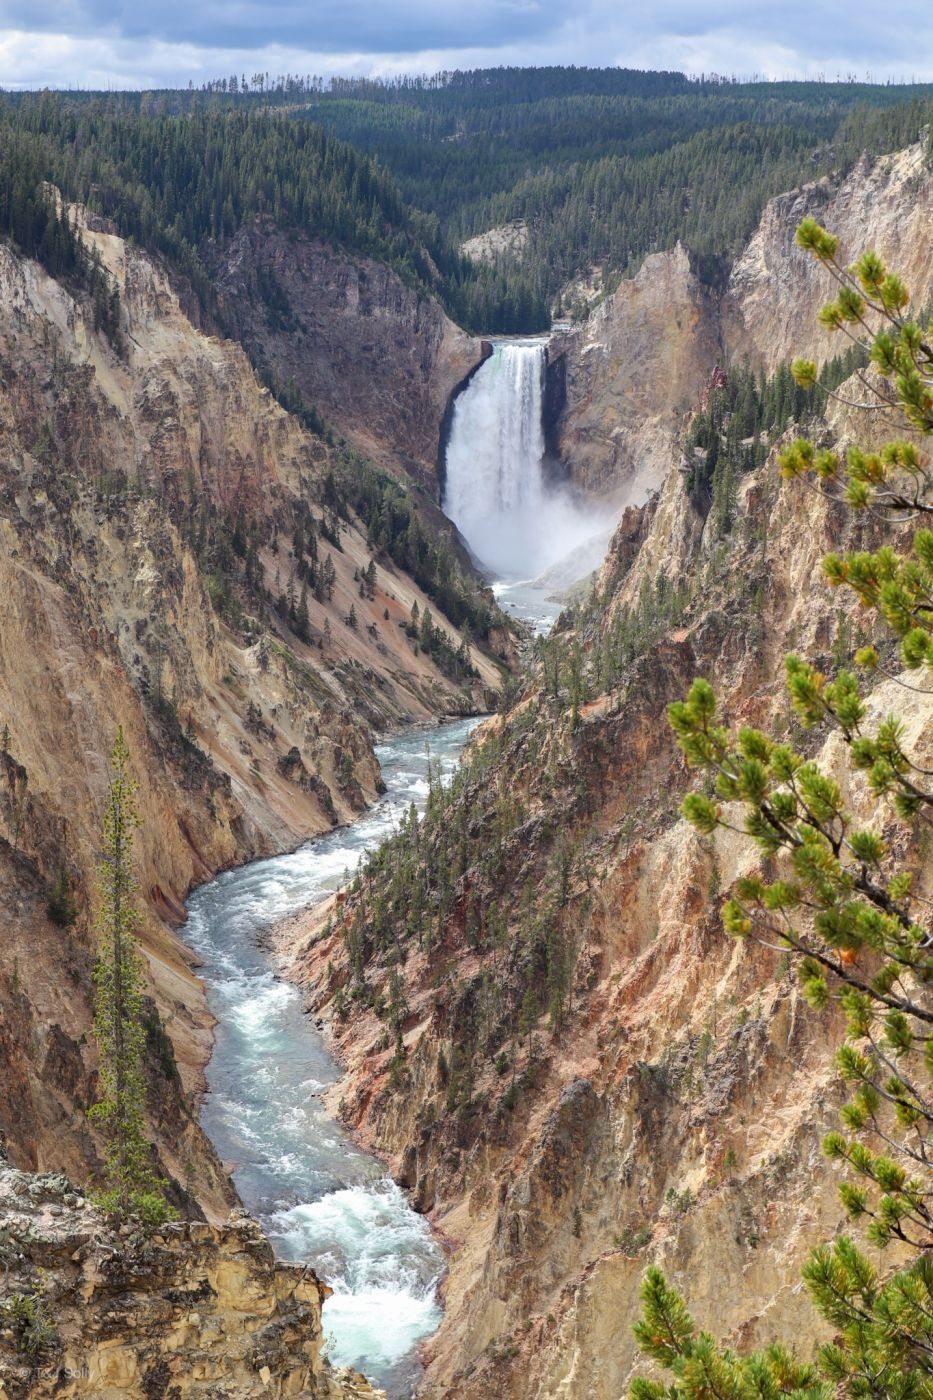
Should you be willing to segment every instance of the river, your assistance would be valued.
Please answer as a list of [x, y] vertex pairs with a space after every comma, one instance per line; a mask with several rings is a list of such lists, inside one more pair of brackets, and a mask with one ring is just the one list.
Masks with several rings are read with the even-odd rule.
[[380, 1161], [358, 1149], [349, 1136], [323, 1109], [319, 1096], [341, 1073], [303, 1007], [301, 991], [279, 977], [261, 943], [261, 935], [282, 918], [322, 899], [344, 883], [363, 853], [381, 843], [413, 801], [420, 807], [427, 796], [428, 755], [449, 781], [475, 720], [461, 720], [431, 729], [411, 732], [376, 748], [387, 790], [377, 805], [353, 825], [313, 839], [293, 853], [256, 862], [221, 875], [191, 894], [185, 938], [203, 960], [202, 974], [217, 1027], [201, 1121], [222, 1159], [233, 1166], [233, 1178], [245, 1206], [260, 1220], [282, 1259], [309, 1263], [335, 1290], [323, 1308], [329, 1355], [336, 1363], [354, 1365], [396, 1400], [411, 1395], [420, 1374], [416, 1345], [435, 1330], [441, 1318], [436, 1292], [445, 1259], [423, 1218], [414, 1213]]

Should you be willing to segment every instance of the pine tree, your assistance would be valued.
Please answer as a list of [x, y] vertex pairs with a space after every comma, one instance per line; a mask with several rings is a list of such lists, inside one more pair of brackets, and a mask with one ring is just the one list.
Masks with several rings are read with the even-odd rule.
[[524, 991], [519, 1014], [519, 1034], [522, 1041], [526, 1038], [536, 1024], [541, 1014], [539, 1000], [532, 986], [528, 985]]
[[398, 956], [394, 953], [390, 960], [388, 979], [388, 998], [387, 1017], [395, 1037], [396, 1054], [400, 1056], [403, 1052], [402, 1031], [409, 1009], [403, 980], [398, 967]]
[[750, 1400], [754, 1397], [784, 1397], [788, 1400], [832, 1400], [832, 1387], [820, 1383], [816, 1368], [801, 1364], [783, 1348], [775, 1346], [745, 1358], [718, 1346], [709, 1334], [699, 1333], [680, 1295], [668, 1285], [660, 1268], [650, 1267], [640, 1289], [644, 1314], [633, 1330], [642, 1350], [673, 1374], [673, 1384], [636, 1379], [630, 1389], [631, 1400], [729, 1400]]
[[332, 599], [334, 588], [336, 581], [336, 569], [331, 555], [329, 552], [323, 563], [321, 574], [321, 585], [324, 598], [328, 601]]
[[306, 642], [310, 641], [310, 621], [308, 605], [307, 587], [303, 584], [296, 613], [295, 626], [296, 633], [300, 639]]
[[106, 797], [103, 831], [103, 856], [99, 867], [98, 958], [94, 976], [96, 989], [94, 1031], [99, 1048], [101, 1100], [89, 1110], [91, 1119], [102, 1128], [106, 1141], [106, 1169], [109, 1185], [100, 1203], [123, 1216], [137, 1215], [147, 1224], [158, 1224], [173, 1215], [162, 1193], [163, 1184], [152, 1171], [150, 1147], [144, 1136], [145, 1086], [143, 1056], [145, 1041], [142, 968], [135, 933], [140, 918], [135, 904], [136, 884], [133, 868], [133, 834], [140, 824], [136, 800], [137, 787], [129, 772], [129, 753], [121, 727], [113, 745], [111, 776]]
[[430, 609], [426, 608], [422, 617], [419, 635], [419, 643], [423, 651], [430, 653], [434, 646], [435, 630], [432, 615]]
[[78, 912], [78, 907], [72, 895], [67, 867], [62, 863], [57, 876], [50, 888], [47, 906], [48, 917], [55, 923], [63, 927], [67, 927], [75, 922]]
[[735, 474], [732, 457], [724, 450], [719, 456], [712, 474], [712, 512], [714, 528], [717, 536], [721, 538], [729, 534], [735, 520], [737, 501]]

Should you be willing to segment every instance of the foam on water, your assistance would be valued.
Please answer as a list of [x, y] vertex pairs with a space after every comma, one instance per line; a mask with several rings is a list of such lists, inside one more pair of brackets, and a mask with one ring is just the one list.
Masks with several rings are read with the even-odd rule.
[[369, 1365], [370, 1372], [392, 1375], [404, 1364], [405, 1359], [423, 1338], [432, 1334], [440, 1324], [441, 1311], [433, 1296], [420, 1298], [392, 1287], [349, 1292], [338, 1289], [327, 1302], [328, 1324], [334, 1337], [329, 1353], [337, 1365], [359, 1365], [355, 1358], [364, 1346], [372, 1359]]
[[493, 585], [493, 592], [500, 607], [518, 618], [528, 626], [535, 635], [547, 635], [560, 613], [562, 605], [552, 597], [552, 591], [542, 587], [534, 580], [498, 580]]
[[463, 743], [476, 721], [467, 720], [394, 740], [377, 750], [388, 791], [380, 804], [350, 828], [321, 837], [294, 852], [225, 873], [191, 895], [186, 938], [204, 960], [203, 975], [218, 1023], [202, 1120], [222, 1159], [230, 1165], [242, 1200], [262, 1221], [281, 1257], [311, 1264], [335, 1291], [323, 1309], [333, 1359], [356, 1366], [395, 1397], [409, 1396], [419, 1375], [416, 1345], [435, 1330], [441, 1317], [435, 1294], [445, 1261], [429, 1229], [376, 1159], [361, 1151], [323, 1109], [319, 1095], [340, 1073], [303, 1009], [299, 991], [277, 977], [259, 943], [262, 933], [283, 917], [320, 900], [340, 885], [362, 856], [396, 827], [413, 800], [420, 809], [427, 795], [428, 756], [448, 779], [455, 769]]

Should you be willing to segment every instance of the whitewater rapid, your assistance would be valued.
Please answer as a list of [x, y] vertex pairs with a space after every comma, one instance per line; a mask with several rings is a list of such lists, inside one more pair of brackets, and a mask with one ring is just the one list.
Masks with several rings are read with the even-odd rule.
[[394, 1397], [410, 1396], [420, 1371], [415, 1347], [440, 1324], [436, 1293], [444, 1258], [425, 1221], [413, 1211], [380, 1162], [359, 1149], [322, 1107], [319, 1094], [339, 1078], [339, 1070], [303, 1009], [299, 989], [280, 979], [259, 943], [262, 934], [282, 918], [320, 900], [347, 881], [362, 854], [389, 836], [413, 801], [420, 809], [427, 796], [428, 754], [447, 781], [454, 772], [463, 744], [477, 720], [462, 721], [406, 735], [376, 749], [388, 791], [376, 807], [352, 826], [320, 837], [294, 852], [222, 874], [190, 896], [185, 939], [201, 957], [210, 1007], [218, 1022], [201, 1122], [224, 1161], [233, 1166], [233, 1178], [244, 1204], [262, 1222], [280, 1258], [309, 1263], [335, 1291], [323, 1308], [329, 1355], [336, 1363], [353, 1365]]

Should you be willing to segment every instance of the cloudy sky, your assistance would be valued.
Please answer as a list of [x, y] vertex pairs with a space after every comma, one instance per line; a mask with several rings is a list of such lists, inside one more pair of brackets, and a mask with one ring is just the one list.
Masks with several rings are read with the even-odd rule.
[[775, 77], [810, 76], [933, 80], [933, 7], [928, 0], [900, 0], [891, 22], [879, 22], [879, 9], [865, 0], [715, 0], [526, 0], [199, 0], [0, 0], [0, 87], [113, 87], [182, 86], [231, 73], [388, 74], [507, 64], [575, 63]]

